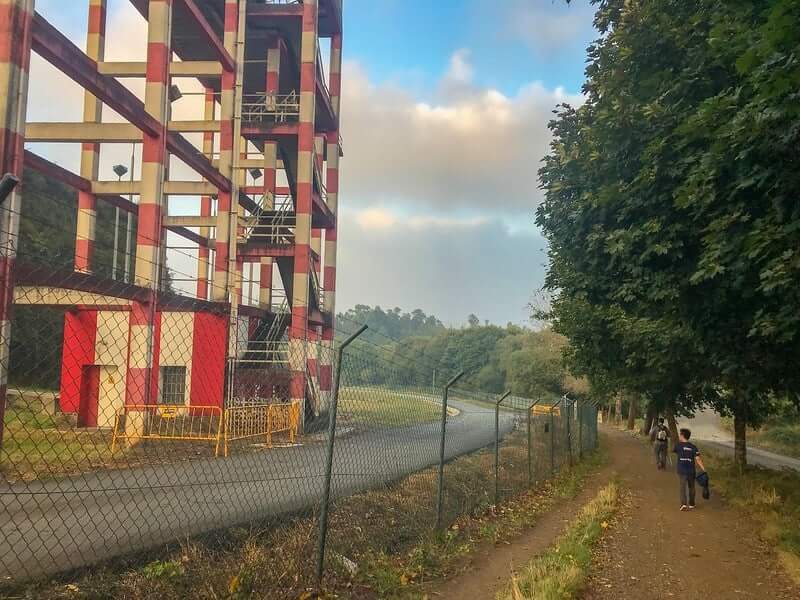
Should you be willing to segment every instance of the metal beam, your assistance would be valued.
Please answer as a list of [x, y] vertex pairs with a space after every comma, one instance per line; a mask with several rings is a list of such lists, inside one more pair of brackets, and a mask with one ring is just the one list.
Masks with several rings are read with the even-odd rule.
[[197, 5], [194, 0], [176, 0], [176, 5], [182, 5], [198, 27], [200, 33], [212, 50], [217, 56], [222, 66], [225, 71], [232, 72], [235, 68], [235, 63], [233, 58], [227, 50], [220, 39], [214, 31], [211, 25]]
[[231, 182], [216, 169], [212, 165], [209, 159], [204, 156], [201, 151], [194, 147], [194, 145], [182, 136], [174, 132], [169, 132], [167, 138], [167, 150], [179, 158], [200, 175], [216, 186], [221, 191], [229, 191], [231, 188]]
[[103, 295], [89, 292], [49, 286], [17, 286], [14, 291], [14, 305], [56, 306], [85, 306], [94, 308], [103, 307], [129, 307], [131, 301], [125, 298], [120, 298], [113, 295]]
[[221, 128], [221, 121], [192, 120], [169, 121], [169, 130], [171, 131], [185, 133], [210, 132], [220, 132]]
[[[164, 183], [164, 193], [168, 195], [179, 196], [194, 196], [211, 195], [217, 193], [217, 188], [213, 185], [207, 182], [201, 181], [168, 181]], [[91, 187], [91, 192], [99, 197], [107, 196], [126, 195], [139, 195], [141, 188], [141, 181], [93, 181]]]
[[293, 257], [295, 253], [295, 247], [289, 244], [278, 246], [266, 246], [262, 245], [256, 246], [240, 246], [237, 255], [244, 263], [255, 262], [260, 262], [261, 257], [271, 257], [275, 258], [282, 257]]
[[[220, 77], [223, 71], [220, 64], [214, 61], [178, 61], [170, 63], [170, 75], [180, 77]], [[146, 62], [104, 61], [98, 63], [98, 72], [104, 75], [114, 77], [142, 78], [146, 76]]]
[[137, 126], [127, 123], [61, 122], [35, 122], [26, 124], [26, 142], [63, 142], [67, 143], [82, 142], [103, 142], [108, 143], [141, 142], [142, 138], [141, 130]]
[[91, 192], [91, 182], [57, 165], [30, 151], [26, 150], [24, 156], [24, 166], [40, 173], [48, 178], [53, 179], [79, 191]]
[[[92, 182], [77, 175], [29, 151], [25, 151], [25, 168], [30, 168], [52, 179], [60, 182], [74, 189], [87, 192], [92, 192]], [[180, 226], [167, 226], [167, 229], [186, 239], [207, 247], [213, 247], [213, 242], [195, 232]], [[118, 195], [101, 196], [103, 201], [128, 213], [138, 214], [138, 205]]]
[[158, 122], [146, 112], [142, 103], [124, 86], [112, 78], [105, 77], [98, 72], [95, 63], [89, 57], [38, 13], [35, 13], [32, 23], [32, 47], [34, 51], [85, 89], [93, 94], [131, 123], [150, 135], [159, 135], [160, 129]]
[[217, 190], [215, 186], [207, 182], [199, 181], [166, 181], [164, 184], [165, 194], [170, 195], [197, 196], [210, 195], [215, 194]]
[[216, 216], [166, 216], [161, 219], [164, 226], [200, 227], [216, 227]]
[[[87, 56], [65, 36], [40, 15], [36, 12], [32, 25], [32, 47], [38, 54], [122, 116], [128, 121], [149, 135], [158, 137], [162, 132], [159, 123], [145, 110], [144, 105], [134, 94], [113, 78], [100, 74], [96, 63]], [[216, 170], [207, 158], [187, 140], [174, 132], [169, 132], [167, 138], [167, 149], [199, 174], [223, 191], [230, 191], [230, 181]]]

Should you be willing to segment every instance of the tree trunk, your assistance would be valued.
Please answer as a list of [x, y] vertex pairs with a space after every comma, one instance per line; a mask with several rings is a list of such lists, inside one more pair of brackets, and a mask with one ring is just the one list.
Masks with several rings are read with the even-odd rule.
[[637, 403], [636, 399], [633, 395], [629, 395], [629, 407], [627, 419], [627, 429], [631, 431], [635, 430], [635, 421], [637, 414]]
[[640, 432], [642, 436], [649, 436], [651, 430], [654, 422], [656, 418], [656, 411], [655, 407], [652, 403], [648, 403], [646, 414], [643, 425], [643, 427]]
[[672, 408], [667, 408], [665, 412], [666, 417], [670, 434], [670, 441], [672, 445], [676, 444], [678, 441], [678, 432], [677, 423]]
[[615, 411], [615, 424], [619, 426], [622, 424], [622, 398], [621, 394], [617, 394], [616, 398]]
[[734, 461], [736, 466], [742, 471], [747, 465], [747, 450], [746, 439], [747, 411], [746, 402], [740, 398], [737, 402], [737, 408], [734, 414], [734, 434], [735, 440]]

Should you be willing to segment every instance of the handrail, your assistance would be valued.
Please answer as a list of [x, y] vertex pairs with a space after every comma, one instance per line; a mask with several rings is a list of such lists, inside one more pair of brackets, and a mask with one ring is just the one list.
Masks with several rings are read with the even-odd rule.
[[295, 120], [299, 119], [300, 113], [300, 98], [295, 90], [285, 94], [252, 94], [244, 96], [242, 104], [242, 120], [249, 122], [260, 122], [270, 119], [282, 123], [290, 119]]

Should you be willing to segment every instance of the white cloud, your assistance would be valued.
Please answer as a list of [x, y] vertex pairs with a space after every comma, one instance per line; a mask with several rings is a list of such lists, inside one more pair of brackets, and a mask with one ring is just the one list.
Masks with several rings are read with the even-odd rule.
[[530, 83], [511, 96], [494, 89], [475, 86], [467, 52], [457, 51], [435, 101], [421, 102], [394, 85], [374, 85], [357, 62], [347, 62], [343, 68], [343, 132], [346, 155], [342, 175], [342, 200], [368, 207], [380, 203], [399, 203], [443, 211], [462, 209], [481, 210], [490, 214], [531, 212], [541, 198], [537, 182], [537, 172], [541, 158], [546, 154], [550, 136], [547, 125], [555, 105], [561, 102], [580, 104], [582, 97], [567, 94], [562, 88], [550, 89], [537, 82]]
[[[502, 29], [513, 39], [520, 40], [542, 57], [549, 57], [570, 46], [574, 40], [585, 37], [592, 28], [594, 9], [588, 0], [576, 0], [569, 4], [563, 0], [544, 1], [516, 0], [505, 0], [504, 4]], [[488, 0], [493, 6], [495, 0]]]
[[338, 296], [337, 305], [341, 311], [359, 303], [386, 306], [398, 306], [408, 309], [420, 308], [450, 323], [463, 323], [470, 312], [493, 322], [504, 324], [509, 321], [525, 323], [530, 315], [528, 305], [543, 280], [546, 259], [545, 242], [538, 233], [531, 231], [513, 234], [501, 222], [490, 220], [438, 220], [427, 224], [407, 222], [397, 217], [391, 227], [378, 228], [347, 212], [341, 219], [339, 241]]
[[426, 229], [470, 228], [486, 224], [488, 219], [481, 217], [474, 217], [462, 218], [431, 215], [411, 216], [402, 216], [393, 211], [383, 208], [370, 208], [358, 212], [350, 218], [355, 220], [358, 225], [364, 229], [377, 230], [393, 228], [403, 228], [419, 230]]
[[470, 51], [466, 47], [458, 50], [451, 56], [449, 69], [445, 76], [446, 80], [459, 83], [472, 83], [474, 76], [474, 69], [469, 61]]

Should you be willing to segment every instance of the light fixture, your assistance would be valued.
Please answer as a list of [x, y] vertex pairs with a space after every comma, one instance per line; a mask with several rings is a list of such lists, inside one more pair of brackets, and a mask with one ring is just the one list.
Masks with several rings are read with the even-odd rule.
[[10, 173], [6, 173], [0, 181], [0, 204], [2, 204], [12, 192], [19, 183], [19, 178]]
[[169, 98], [170, 102], [175, 102], [183, 97], [182, 93], [180, 89], [177, 85], [174, 84], [169, 87]]
[[122, 177], [128, 173], [128, 169], [125, 165], [119, 164], [113, 166], [113, 171], [118, 177], [120, 181]]

